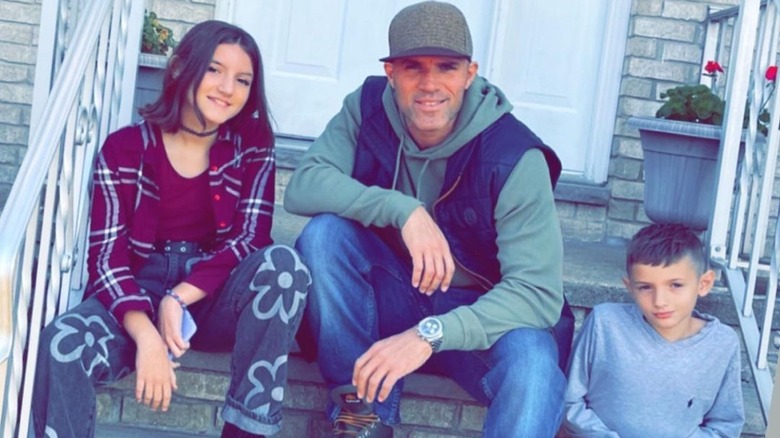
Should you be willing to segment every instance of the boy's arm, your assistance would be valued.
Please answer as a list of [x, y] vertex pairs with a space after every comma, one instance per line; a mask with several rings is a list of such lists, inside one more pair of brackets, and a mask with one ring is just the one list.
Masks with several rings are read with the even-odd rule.
[[590, 374], [593, 354], [595, 354], [594, 329], [595, 311], [587, 317], [575, 342], [569, 368], [568, 381], [565, 396], [565, 412], [562, 430], [565, 436], [571, 437], [606, 438], [619, 438], [618, 434], [608, 429], [607, 427], [594, 411], [588, 406], [587, 397], [589, 389]]
[[698, 430], [692, 437], [733, 437], [740, 436], [745, 421], [741, 380], [741, 361], [739, 345], [735, 338], [733, 351], [728, 368], [722, 380], [720, 388], [711, 408], [706, 414]]

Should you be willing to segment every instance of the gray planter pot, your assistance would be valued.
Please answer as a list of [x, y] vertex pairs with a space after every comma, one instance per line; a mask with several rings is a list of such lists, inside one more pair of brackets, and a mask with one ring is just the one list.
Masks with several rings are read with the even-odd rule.
[[138, 113], [138, 109], [156, 100], [161, 92], [164, 73], [167, 63], [168, 57], [161, 55], [155, 55], [143, 53], [139, 55], [138, 69], [134, 99], [134, 105], [135, 111], [131, 120], [135, 123], [141, 119]]
[[647, 216], [656, 223], [683, 223], [696, 230], [705, 230], [708, 226], [714, 204], [716, 179], [721, 132], [722, 127], [716, 126], [654, 118], [633, 117], [628, 120], [628, 126], [639, 129], [644, 158], [645, 183], [644, 188], [644, 209]]

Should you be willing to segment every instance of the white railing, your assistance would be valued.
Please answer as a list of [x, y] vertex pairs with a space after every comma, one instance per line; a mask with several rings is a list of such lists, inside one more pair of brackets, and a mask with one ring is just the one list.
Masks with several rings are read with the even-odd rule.
[[29, 433], [32, 388], [40, 329], [56, 315], [66, 310], [74, 300], [79, 300], [85, 281], [84, 269], [86, 236], [92, 162], [97, 148], [109, 131], [128, 121], [127, 110], [133, 104], [122, 101], [123, 95], [132, 101], [132, 93], [123, 92], [134, 82], [144, 4], [143, 0], [45, 0], [42, 4], [39, 48], [30, 137], [27, 151], [0, 218], [0, 397], [0, 437], [27, 437]]
[[[780, 140], [780, 100], [773, 90], [775, 85], [764, 77], [767, 67], [777, 64], [778, 36], [780, 32], [780, 13], [777, 0], [742, 0], [741, 6], [710, 14], [703, 60], [723, 60], [728, 74], [725, 95], [727, 105], [721, 142], [716, 200], [708, 238], [711, 259], [722, 271], [736, 308], [765, 423], [768, 417], [773, 387], [769, 356], [774, 318], [778, 277], [778, 260], [780, 245], [780, 220], [772, 236], [768, 234], [770, 218], [777, 219], [777, 211], [772, 211], [772, 193], [776, 178], [778, 147]], [[757, 134], [757, 116], [765, 107], [771, 114], [766, 138]], [[750, 119], [744, 134], [744, 147], [740, 147], [746, 101]], [[759, 278], [766, 279], [766, 287], [757, 288]]]

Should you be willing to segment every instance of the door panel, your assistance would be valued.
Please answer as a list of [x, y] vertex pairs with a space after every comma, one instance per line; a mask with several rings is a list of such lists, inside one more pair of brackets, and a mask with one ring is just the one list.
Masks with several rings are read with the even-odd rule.
[[[557, 151], [563, 162], [565, 175], [594, 182], [605, 181], [623, 53], [606, 49], [605, 40], [616, 36], [624, 41], [630, 3], [626, 0], [558, 0], [452, 0], [466, 14], [474, 42], [474, 60], [480, 64], [479, 72], [503, 90], [514, 107], [514, 114]], [[313, 138], [320, 134], [329, 120], [340, 108], [344, 97], [359, 86], [367, 75], [384, 75], [383, 68], [378, 59], [387, 55], [387, 28], [396, 11], [418, 0], [216, 0], [231, 3], [232, 16], [227, 19], [246, 29], [256, 38], [263, 55], [269, 103], [278, 134]]]

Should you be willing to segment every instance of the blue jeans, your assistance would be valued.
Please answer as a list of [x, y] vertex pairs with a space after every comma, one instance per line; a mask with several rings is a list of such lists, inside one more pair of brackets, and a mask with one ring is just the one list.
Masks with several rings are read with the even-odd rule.
[[[318, 348], [317, 358], [321, 373], [330, 387], [350, 383], [355, 360], [375, 342], [413, 327], [426, 316], [442, 314], [462, 305], [469, 305], [479, 298], [481, 292], [460, 288], [450, 288], [446, 293], [422, 294], [410, 286], [411, 267], [399, 257], [372, 231], [355, 222], [326, 214], [313, 218], [304, 229], [296, 245], [312, 272], [313, 281], [305, 314], [305, 331]], [[446, 351], [433, 355], [420, 370], [451, 377], [477, 400], [489, 407], [484, 427], [484, 437], [553, 437], [557, 431], [563, 412], [564, 376], [558, 364], [558, 349], [550, 329], [519, 328], [506, 333], [487, 351]], [[385, 424], [400, 423], [399, 410], [403, 381], [399, 381], [384, 402], [374, 404], [374, 411]], [[339, 412], [332, 403], [327, 410], [332, 421]]]
[[[276, 245], [251, 254], [234, 269], [221, 291], [188, 307], [199, 327], [191, 342], [192, 349], [209, 351], [233, 351], [231, 359], [231, 379], [222, 413], [222, 419], [252, 433], [270, 435], [280, 431], [282, 402], [287, 380], [287, 357], [303, 313], [310, 278], [308, 270], [295, 251], [288, 247]], [[96, 407], [94, 386], [115, 381], [132, 372], [135, 366], [136, 346], [128, 334], [95, 298], [87, 298], [84, 302], [52, 321], [41, 333], [33, 397], [33, 416], [36, 436], [94, 437]], [[135, 276], [138, 284], [148, 292], [156, 309], [166, 289], [173, 287], [184, 279], [194, 263], [204, 256], [196, 250], [182, 253], [154, 252]]]

